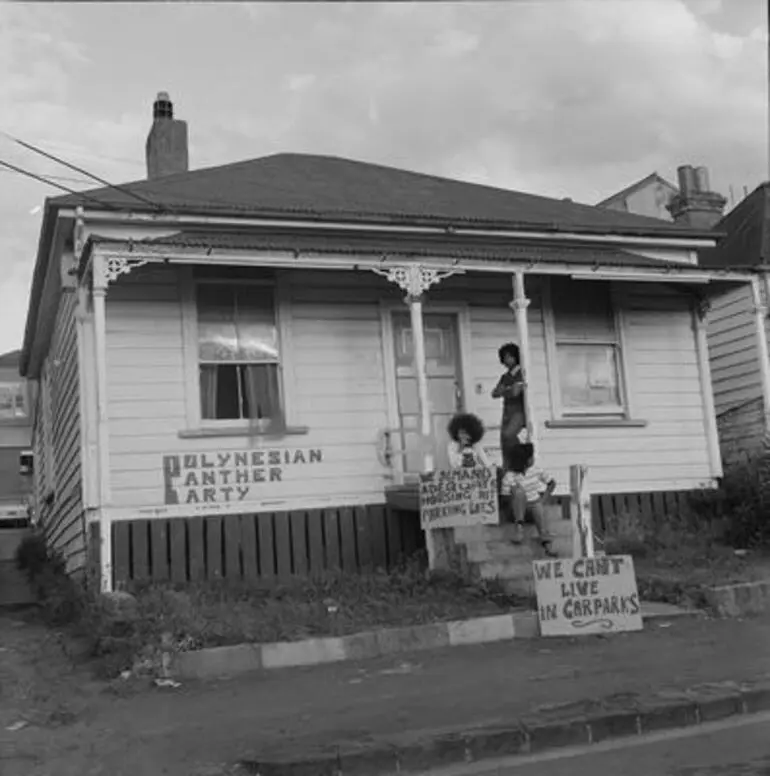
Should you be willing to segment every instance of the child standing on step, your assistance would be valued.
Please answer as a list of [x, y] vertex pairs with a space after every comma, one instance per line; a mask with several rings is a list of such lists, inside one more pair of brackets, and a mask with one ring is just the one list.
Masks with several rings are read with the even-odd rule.
[[530, 443], [522, 444], [508, 443], [503, 450], [506, 470], [501, 483], [501, 496], [510, 499], [510, 507], [515, 529], [513, 543], [519, 544], [523, 541], [524, 523], [529, 518], [535, 525], [546, 557], [558, 557], [552, 548], [552, 538], [548, 528], [545, 513], [545, 507], [556, 486], [555, 479], [534, 465], [534, 446]]
[[461, 468], [488, 467], [490, 463], [481, 442], [485, 432], [483, 422], [475, 415], [468, 413], [461, 413], [455, 415], [450, 421], [447, 430], [451, 440], [448, 447], [449, 464], [452, 469]]

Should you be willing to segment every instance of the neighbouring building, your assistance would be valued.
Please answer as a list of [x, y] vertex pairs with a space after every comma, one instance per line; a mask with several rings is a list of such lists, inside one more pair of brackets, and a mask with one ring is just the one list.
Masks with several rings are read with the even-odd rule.
[[753, 278], [751, 285], [735, 289], [718, 299], [710, 315], [709, 330], [709, 344], [719, 431], [725, 461], [732, 461], [758, 452], [768, 429], [768, 414], [770, 410], [770, 362], [768, 354], [768, 307], [770, 295], [770, 200], [767, 184], [763, 183], [716, 224], [715, 228], [724, 234], [716, 248], [700, 251], [700, 263], [705, 268], [752, 272]]
[[160, 94], [147, 147], [148, 180], [46, 200], [21, 364], [22, 373], [41, 386], [35, 418], [35, 492], [42, 525], [74, 572], [98, 555], [103, 589], [137, 580], [266, 577], [385, 564], [415, 548], [421, 536], [414, 509], [415, 479], [425, 467], [445, 465], [447, 421], [460, 408], [480, 414], [490, 430], [486, 442], [496, 457], [500, 404], [489, 396], [499, 375], [498, 346], [517, 341], [528, 378], [527, 409], [540, 464], [554, 472], [566, 497], [570, 464], [586, 463], [601, 520], [637, 510], [676, 510], [679, 494], [712, 484], [722, 474], [703, 314], [711, 297], [751, 283], [748, 275], [699, 268], [696, 253], [717, 243], [711, 230], [335, 157], [285, 153], [207, 169], [188, 170], [186, 125], [174, 118], [169, 96]]
[[603, 207], [608, 209], [667, 220], [673, 220], [669, 207], [679, 190], [655, 171], [649, 175], [597, 204], [598, 207]]
[[20, 350], [0, 354], [0, 525], [26, 520], [30, 491], [32, 468], [31, 445], [33, 393], [27, 382], [19, 374]]
[[[767, 414], [770, 409], [770, 363], [768, 359], [768, 270], [770, 266], [770, 251], [768, 237], [769, 204], [766, 184], [762, 185], [723, 216], [726, 200], [721, 194], [710, 191], [707, 169], [684, 166], [678, 169], [679, 185], [670, 200], [669, 211], [684, 224], [705, 226], [721, 236], [717, 247], [699, 251], [699, 264], [706, 269], [724, 269], [753, 273], [753, 281], [712, 298], [708, 319], [708, 338], [715, 407], [722, 455], [725, 462], [732, 462], [759, 451], [767, 425]], [[645, 209], [629, 207], [629, 212], [646, 213]], [[606, 203], [623, 197], [621, 192]]]

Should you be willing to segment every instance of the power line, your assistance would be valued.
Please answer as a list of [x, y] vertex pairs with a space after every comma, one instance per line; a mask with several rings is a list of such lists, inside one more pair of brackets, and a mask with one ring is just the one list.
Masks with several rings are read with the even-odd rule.
[[101, 207], [105, 207], [113, 209], [117, 209], [114, 205], [103, 202], [87, 194], [75, 190], [12, 164], [4, 160], [0, 159], [0, 165], [12, 171], [25, 176], [46, 184], [66, 192], [70, 194], [82, 197], [95, 203]]
[[60, 164], [70, 169], [80, 173], [109, 188], [114, 189], [158, 210], [163, 211], [168, 209], [158, 203], [143, 196], [137, 194], [122, 186], [113, 184], [106, 180], [76, 165], [70, 163], [31, 144], [12, 136], [6, 132], [0, 131], [1, 134], [13, 142], [31, 151]]

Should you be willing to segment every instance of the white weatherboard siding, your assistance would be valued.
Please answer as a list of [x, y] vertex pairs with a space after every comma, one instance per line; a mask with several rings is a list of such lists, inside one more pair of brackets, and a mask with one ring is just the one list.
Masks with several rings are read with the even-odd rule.
[[[258, 497], [267, 509], [292, 508], [292, 499], [342, 505], [348, 500], [381, 502], [391, 474], [377, 459], [377, 435], [389, 426], [387, 383], [390, 370], [384, 362], [379, 303], [402, 303], [403, 292], [370, 272], [291, 272], [286, 282], [288, 344], [293, 357], [284, 377], [289, 387], [290, 425], [309, 427], [309, 433], [273, 440], [257, 437], [178, 438], [186, 426], [183, 338], [180, 284], [174, 268], [142, 269], [113, 283], [107, 297], [107, 329], [110, 447], [113, 506], [130, 508], [163, 506], [162, 455], [263, 449], [322, 449], [324, 462], [290, 470], [283, 483], [260, 483]], [[647, 427], [545, 429], [551, 413], [540, 284], [534, 277], [528, 281], [531, 360], [530, 384], [540, 435], [540, 463], [554, 472], [564, 492], [571, 463], [590, 465], [592, 487], [605, 493], [695, 488], [710, 479], [706, 428], [689, 299], [643, 283], [620, 290], [635, 419], [647, 421]], [[489, 395], [501, 372], [496, 350], [504, 342], [517, 340], [514, 316], [508, 305], [513, 292], [509, 277], [456, 276], [431, 289], [426, 307], [470, 304], [465, 317], [471, 330], [462, 332], [468, 410], [477, 412], [491, 429], [487, 442], [496, 442], [501, 408]]]
[[[82, 469], [80, 439], [81, 434], [78, 353], [75, 314], [76, 294], [64, 292], [60, 299], [53, 338], [45, 366], [48, 374], [50, 425], [46, 428], [46, 412], [36, 412], [35, 449], [36, 456], [35, 475], [38, 516], [52, 547], [62, 554], [70, 571], [82, 568], [85, 562], [85, 531], [82, 496]], [[45, 495], [53, 490], [53, 501], [46, 505]]]
[[726, 460], [757, 449], [761, 442], [764, 428], [762, 391], [756, 323], [751, 287], [747, 284], [739, 289], [731, 291], [713, 300], [708, 319], [708, 343], [715, 403], [721, 447]]

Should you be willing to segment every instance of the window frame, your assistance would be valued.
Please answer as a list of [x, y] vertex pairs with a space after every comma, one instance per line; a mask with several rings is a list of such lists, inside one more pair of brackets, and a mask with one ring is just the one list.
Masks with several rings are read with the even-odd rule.
[[[624, 334], [624, 319], [614, 283], [609, 282], [609, 299], [614, 327], [614, 337], [567, 340], [558, 338], [556, 334], [556, 322], [557, 312], [554, 307], [551, 281], [549, 277], [543, 287], [545, 334], [552, 416], [555, 421], [575, 421], [590, 424], [592, 420], [601, 423], [608, 421], [628, 421], [632, 417], [628, 375], [627, 346]], [[558, 346], [570, 344], [592, 346], [609, 346], [615, 349], [620, 405], [610, 406], [568, 408], [563, 405], [559, 365]], [[571, 283], [591, 282], [571, 279]]]
[[[286, 277], [278, 270], [272, 278], [195, 277], [193, 266], [187, 265], [180, 273], [180, 278], [183, 318], [186, 417], [187, 428], [179, 432], [181, 436], [219, 436], [259, 434], [280, 435], [287, 433], [298, 433], [299, 429], [292, 431], [293, 411], [293, 363], [291, 359], [291, 311], [286, 288]], [[200, 367], [198, 348], [198, 323], [197, 290], [200, 285], [239, 286], [248, 285], [272, 289], [279, 355], [278, 364], [279, 386], [282, 400], [283, 426], [279, 429], [269, 423], [263, 430], [251, 419], [204, 419], [201, 412]]]
[[20, 377], [17, 379], [0, 378], [0, 385], [7, 386], [19, 386], [23, 404], [23, 415], [14, 415], [7, 417], [0, 415], [0, 425], [10, 426], [15, 425], [26, 425], [32, 422], [32, 411], [31, 400], [28, 383], [25, 379]]

